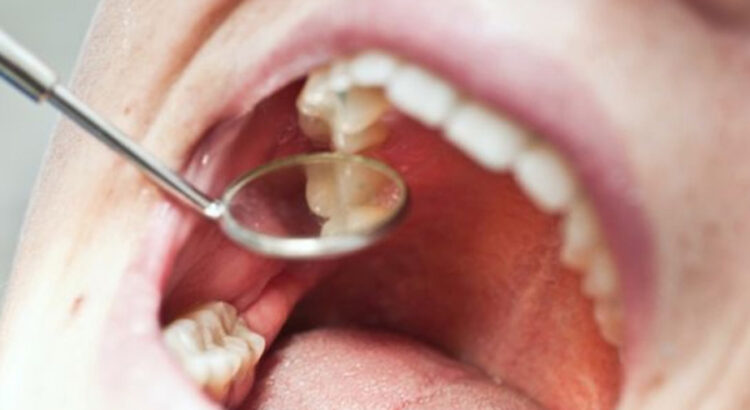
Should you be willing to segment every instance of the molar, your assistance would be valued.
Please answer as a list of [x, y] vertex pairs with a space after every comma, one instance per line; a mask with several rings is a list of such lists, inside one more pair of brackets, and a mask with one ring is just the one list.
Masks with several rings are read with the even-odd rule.
[[201, 306], [183, 315], [164, 328], [163, 337], [168, 350], [172, 353], [189, 376], [213, 399], [220, 402], [227, 402], [232, 388], [241, 384], [249, 389], [247, 378], [252, 376], [252, 372], [265, 348], [265, 339], [249, 329], [242, 319], [238, 318], [236, 308], [224, 302], [213, 302]]
[[400, 68], [386, 86], [386, 91], [388, 98], [396, 107], [418, 119], [427, 126], [436, 127], [440, 126], [448, 117], [457, 100], [457, 94], [451, 85], [429, 72], [416, 66], [409, 65]]
[[540, 144], [522, 153], [515, 165], [514, 174], [519, 184], [539, 208], [548, 213], [563, 212], [576, 198], [576, 183], [572, 172], [557, 152], [549, 146]]

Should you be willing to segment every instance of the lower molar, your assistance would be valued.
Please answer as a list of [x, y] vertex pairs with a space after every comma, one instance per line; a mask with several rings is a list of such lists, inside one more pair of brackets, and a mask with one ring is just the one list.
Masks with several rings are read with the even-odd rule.
[[177, 318], [164, 328], [163, 337], [167, 347], [194, 381], [199, 384], [205, 393], [214, 400], [229, 405], [235, 405], [245, 397], [251, 387], [254, 375], [254, 369], [265, 348], [265, 339], [260, 335], [250, 330], [242, 319], [238, 317], [236, 309], [232, 305], [222, 302], [212, 302], [200, 306]]

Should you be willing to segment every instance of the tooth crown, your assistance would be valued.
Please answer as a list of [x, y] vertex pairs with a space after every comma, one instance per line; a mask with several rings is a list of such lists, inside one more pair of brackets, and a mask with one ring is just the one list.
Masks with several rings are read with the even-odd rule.
[[[388, 135], [379, 119], [392, 105], [430, 127], [441, 128], [446, 139], [489, 171], [510, 171], [522, 189], [541, 211], [562, 215], [562, 237], [561, 261], [567, 266], [583, 273], [581, 284], [583, 293], [594, 301], [595, 317], [606, 340], [619, 345], [621, 322], [621, 306], [616, 271], [602, 238], [596, 216], [577, 183], [574, 172], [564, 159], [555, 149], [503, 114], [489, 109], [482, 104], [465, 98], [447, 82], [424, 68], [404, 62], [384, 52], [366, 51], [349, 58], [343, 58], [312, 73], [298, 101], [301, 128], [313, 139], [340, 151], [354, 153], [382, 143]], [[328, 220], [323, 227], [323, 234], [341, 233], [355, 225], [376, 219], [377, 211], [360, 207], [368, 194], [351, 188], [374, 183], [363, 177], [344, 174], [343, 169], [325, 174], [320, 172], [308, 179], [307, 198], [312, 210]]]
[[265, 341], [263, 337], [251, 331], [237, 315], [237, 311], [232, 305], [222, 302], [213, 302], [198, 307], [170, 323], [163, 331], [163, 336], [166, 346], [176, 357], [180, 363], [193, 380], [200, 385], [209, 396], [218, 401], [226, 401], [233, 386], [240, 383], [245, 384], [246, 379], [252, 375], [252, 371], [265, 348]]

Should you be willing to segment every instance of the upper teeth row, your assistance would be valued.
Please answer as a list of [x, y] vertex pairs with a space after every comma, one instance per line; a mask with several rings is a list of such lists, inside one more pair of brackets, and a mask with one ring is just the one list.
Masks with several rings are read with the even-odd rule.
[[237, 315], [236, 309], [232, 305], [222, 302], [212, 302], [191, 311], [170, 323], [163, 331], [163, 336], [166, 346], [174, 354], [190, 377], [203, 388], [206, 393], [215, 400], [228, 403], [237, 398], [241, 399], [246, 394], [252, 379], [253, 369], [265, 347], [265, 341], [263, 337], [251, 331]]
[[561, 258], [566, 265], [585, 273], [582, 282], [583, 291], [595, 301], [595, 315], [605, 338], [612, 343], [618, 343], [620, 338], [620, 306], [617, 279], [614, 267], [602, 238], [596, 217], [578, 185], [573, 171], [556, 150], [510, 119], [463, 95], [450, 84], [427, 70], [383, 52], [367, 51], [348, 58], [342, 58], [311, 74], [298, 100], [301, 128], [315, 140], [330, 144], [337, 150], [356, 152], [384, 141], [387, 132], [378, 121], [391, 104], [427, 126], [441, 129], [446, 139], [482, 166], [493, 171], [511, 171], [525, 193], [542, 211], [563, 215], [563, 246]]

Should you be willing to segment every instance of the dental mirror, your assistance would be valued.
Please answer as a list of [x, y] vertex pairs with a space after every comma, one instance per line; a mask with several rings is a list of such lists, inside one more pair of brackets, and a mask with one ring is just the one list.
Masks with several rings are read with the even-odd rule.
[[57, 81], [57, 75], [41, 61], [0, 30], [0, 76], [37, 103], [46, 101], [101, 141], [133, 163], [161, 188], [210, 219], [217, 221], [226, 235], [245, 248], [261, 254], [289, 259], [330, 257], [356, 251], [371, 245], [398, 224], [407, 205], [408, 189], [398, 173], [382, 162], [361, 156], [341, 153], [313, 153], [282, 158], [261, 166], [237, 178], [219, 199], [212, 199], [171, 170], [118, 129], [88, 107]]

